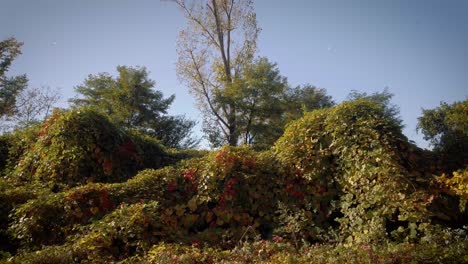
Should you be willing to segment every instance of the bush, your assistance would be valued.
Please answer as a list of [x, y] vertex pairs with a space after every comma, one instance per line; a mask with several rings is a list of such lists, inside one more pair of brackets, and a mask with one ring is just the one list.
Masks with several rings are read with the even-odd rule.
[[[246, 147], [236, 148], [226, 147], [203, 158], [188, 160], [176, 167], [169, 167], [158, 170], [145, 170], [126, 182], [110, 184], [89, 184], [56, 194], [51, 193], [30, 201], [16, 209], [11, 229], [26, 248], [47, 244], [63, 243], [63, 238], [75, 234], [74, 225], [87, 225], [110, 212], [123, 203], [133, 204], [143, 202], [158, 201], [162, 209], [160, 219], [163, 224], [179, 230], [190, 237], [178, 236], [178, 241], [188, 243], [193, 239], [210, 244], [217, 244], [229, 248], [247, 232], [248, 237], [259, 235], [268, 238], [275, 234], [297, 240], [321, 241], [326, 230], [333, 219], [331, 213], [325, 206], [328, 195], [326, 191], [310, 184], [305, 179], [280, 170], [270, 153], [259, 154]], [[42, 241], [52, 229], [57, 237]]]
[[18, 246], [17, 241], [13, 233], [8, 231], [9, 226], [12, 222], [10, 215], [15, 207], [19, 206], [27, 202], [28, 200], [36, 198], [43, 190], [37, 186], [28, 185], [24, 186], [15, 186], [3, 179], [0, 179], [0, 251], [8, 252], [14, 254]]
[[[155, 244], [163, 238], [168, 239], [178, 231], [166, 225], [164, 225], [159, 221], [160, 209], [156, 202], [152, 202], [147, 204], [141, 203], [130, 205], [123, 204], [113, 212], [107, 215], [102, 219], [93, 223], [80, 231], [80, 235], [62, 245], [46, 247], [42, 250], [21, 255], [13, 260], [14, 263], [107, 263], [113, 261], [117, 261], [138, 254], [142, 254], [148, 250], [151, 244]], [[46, 258], [50, 255], [50, 259]]]
[[406, 162], [410, 157], [419, 161], [422, 157], [401, 133], [398, 121], [387, 115], [384, 108], [370, 101], [362, 99], [351, 102], [346, 102], [333, 108], [311, 112], [301, 119], [291, 124], [275, 146], [275, 153], [284, 166], [299, 173], [308, 179], [316, 181], [316, 185], [331, 192], [330, 197], [335, 198], [321, 200], [330, 208], [338, 197], [337, 207], [342, 215], [339, 219], [342, 237], [355, 242], [367, 242], [384, 239], [392, 232], [404, 233], [403, 237], [415, 239], [418, 225], [429, 220], [426, 205], [431, 195], [424, 191], [430, 183], [430, 176], [426, 170], [414, 171]]
[[8, 152], [11, 144], [8, 135], [1, 135], [0, 138], [0, 176], [3, 175], [3, 171], [5, 168], [7, 163], [8, 157]]
[[[187, 184], [180, 171], [169, 167], [161, 170], [147, 170], [143, 171], [133, 178], [123, 183], [107, 184], [93, 183], [73, 188], [65, 192], [55, 193], [44, 193], [15, 208], [11, 220], [4, 223], [10, 223], [10, 233], [15, 234], [15, 239], [21, 244], [24, 249], [31, 248], [42, 245], [50, 245], [62, 243], [64, 238], [78, 232], [73, 228], [77, 225], [88, 225], [94, 220], [98, 220], [122, 204], [130, 204], [153, 201], [158, 201], [168, 207], [185, 202], [193, 196], [188, 191], [188, 187], [183, 187]], [[176, 190], [170, 188], [175, 182], [178, 186]], [[55, 236], [49, 236], [52, 231]]]
[[157, 141], [134, 132], [126, 132], [116, 127], [105, 117], [98, 113], [88, 109], [82, 109], [63, 112], [56, 111], [43, 125], [37, 141], [30, 150], [25, 151], [12, 175], [13, 178], [27, 182], [32, 181], [48, 182], [55, 190], [85, 184], [89, 182], [121, 182], [135, 175], [137, 171], [146, 168], [159, 168], [177, 162], [177, 158], [167, 152], [166, 148]]
[[40, 125], [33, 125], [33, 126], [26, 128], [22, 130], [16, 130], [10, 134], [4, 134], [0, 136], [0, 175], [7, 176], [13, 171], [15, 167], [22, 155], [32, 147], [36, 141], [39, 135], [41, 129]]
[[[130, 132], [125, 132], [114, 142], [123, 156], [114, 156], [115, 151], [106, 151], [115, 162], [121, 157], [125, 168], [173, 163], [182, 157], [198, 156], [161, 169], [147, 169], [120, 183], [90, 183], [75, 187], [70, 184], [64, 189], [49, 190], [47, 180], [31, 195], [26, 195], [21, 188], [7, 181], [0, 182], [0, 190], [8, 190], [3, 199], [15, 204], [8, 209], [11, 216], [6, 219], [10, 234], [16, 237], [12, 244], [18, 243], [23, 254], [12, 259], [19, 263], [44, 263], [50, 255], [50, 262], [106, 263], [110, 262], [135, 263], [226, 262], [228, 257], [240, 263], [250, 262], [279, 263], [297, 262], [302, 263], [363, 263], [450, 262], [455, 260], [468, 261], [466, 253], [468, 246], [466, 230], [460, 229], [468, 218], [460, 213], [466, 200], [465, 171], [454, 172], [452, 176], [434, 177], [430, 174], [439, 169], [429, 165], [434, 157], [409, 143], [402, 134], [398, 123], [380, 106], [365, 100], [356, 100], [328, 109], [311, 112], [289, 126], [283, 136], [271, 151], [259, 153], [248, 147], [225, 147], [207, 154], [166, 150], [152, 139]], [[103, 164], [94, 159], [96, 151], [90, 151], [92, 165], [102, 168]], [[51, 137], [51, 142], [60, 142], [61, 136]], [[36, 145], [46, 147], [41, 137]], [[19, 201], [14, 201], [13, 192], [18, 192]], [[152, 153], [149, 158], [139, 153]], [[443, 245], [443, 250], [435, 250]], [[36, 252], [30, 251], [44, 247]]]

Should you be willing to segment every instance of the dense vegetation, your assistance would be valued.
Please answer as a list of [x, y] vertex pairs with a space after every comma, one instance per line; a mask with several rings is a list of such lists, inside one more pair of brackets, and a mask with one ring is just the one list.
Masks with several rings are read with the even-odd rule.
[[179, 33], [177, 72], [195, 97], [202, 115], [205, 137], [216, 150], [208, 151], [193, 150], [200, 140], [190, 134], [195, 122], [182, 116], [171, 116], [166, 113], [175, 96], [166, 97], [158, 90], [145, 67], [117, 66], [117, 77], [106, 73], [88, 76], [81, 85], [75, 86], [76, 98], [70, 99], [71, 109], [52, 109], [59, 96], [55, 91], [29, 87], [26, 75], [10, 77], [6, 75], [12, 62], [21, 52], [21, 43], [12, 38], [0, 41], [0, 262], [15, 263], [346, 263], [468, 263], [468, 122], [468, 101], [442, 104], [435, 109], [424, 110], [417, 127], [431, 143], [433, 150], [421, 150], [404, 136], [398, 107], [389, 102], [393, 95], [387, 91], [371, 94], [352, 91], [345, 102], [337, 105], [324, 89], [308, 85], [292, 87], [280, 72], [277, 64], [255, 54], [259, 32], [252, 0], [226, 1], [202, 1], [170, 0], [180, 8], [188, 21], [187, 28]]
[[468, 174], [466, 163], [455, 170], [440, 159], [438, 151], [424, 151], [409, 142], [402, 133], [399, 121], [381, 104], [362, 98], [340, 104], [334, 107], [313, 111], [288, 126], [283, 136], [268, 151], [258, 152], [247, 146], [222, 148], [213, 152], [181, 151], [168, 149], [153, 139], [135, 132], [117, 127], [104, 115], [91, 109], [57, 111], [41, 125], [1, 137], [0, 141], [2, 178], [0, 182], [0, 248], [3, 260], [15, 263], [183, 263], [254, 262], [277, 263], [335, 263], [345, 261], [359, 263], [386, 263], [429, 262], [452, 263], [468, 262], [467, 222]]

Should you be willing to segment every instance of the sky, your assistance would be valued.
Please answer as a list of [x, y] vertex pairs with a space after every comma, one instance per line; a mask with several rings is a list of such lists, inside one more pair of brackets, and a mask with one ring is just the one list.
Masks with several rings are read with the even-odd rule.
[[[259, 26], [263, 29], [258, 40], [258, 56], [264, 56], [277, 63], [282, 75], [286, 77], [291, 86], [309, 84], [326, 89], [336, 102], [344, 101], [351, 90], [371, 93], [381, 91], [386, 87], [395, 95], [392, 102], [399, 106], [404, 125], [404, 134], [422, 148], [427, 148], [428, 144], [416, 130], [417, 120], [423, 109], [435, 108], [443, 101], [449, 103], [468, 99], [468, 0], [256, 0], [254, 4]], [[0, 41], [12, 36], [24, 43], [21, 56], [15, 60], [8, 74], [13, 75], [24, 74], [28, 75], [30, 86], [60, 88], [64, 106], [68, 98], [74, 97], [74, 87], [82, 83], [88, 75], [103, 72], [116, 73], [116, 65], [145, 66], [150, 72], [150, 78], [156, 81], [156, 89], [160, 90], [167, 96], [175, 94], [176, 98], [170, 109], [170, 114], [182, 114], [201, 123], [201, 116], [187, 87], [178, 80], [176, 74], [176, 40], [179, 31], [185, 28], [186, 20], [174, 4], [167, 1], [148, 0], [0, 0]], [[197, 125], [195, 134], [202, 136], [201, 126]]]

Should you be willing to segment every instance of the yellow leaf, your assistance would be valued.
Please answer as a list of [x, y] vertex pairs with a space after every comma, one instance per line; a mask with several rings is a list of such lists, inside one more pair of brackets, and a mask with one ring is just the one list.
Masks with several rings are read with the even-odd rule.
[[189, 200], [188, 204], [188, 208], [193, 212], [197, 209], [197, 201], [195, 197], [193, 197], [193, 198]]
[[176, 215], [180, 217], [181, 216], [184, 214], [185, 210], [185, 206], [182, 206], [178, 205], [175, 207]]

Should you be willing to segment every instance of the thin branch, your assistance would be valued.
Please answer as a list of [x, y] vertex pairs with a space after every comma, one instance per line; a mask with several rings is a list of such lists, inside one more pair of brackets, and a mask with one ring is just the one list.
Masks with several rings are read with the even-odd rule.
[[181, 1], [173, 1], [177, 4], [184, 10], [189, 19], [195, 22], [196, 22], [196, 24], [200, 26], [203, 32], [205, 32], [208, 36], [209, 40], [210, 39], [219, 49], [220, 47], [219, 43], [217, 43], [216, 39], [213, 35], [203, 24], [200, 20], [193, 15], [191, 10], [186, 6], [184, 1], [180, 2]]
[[213, 113], [220, 122], [227, 127], [228, 127], [228, 125], [222, 118], [218, 113], [214, 107], [211, 101], [211, 99], [208, 93], [205, 82], [203, 80], [203, 76], [197, 63], [194, 55], [192, 51], [189, 51], [192, 61], [197, 73], [199, 81], [198, 80], [199, 83], [202, 87], [203, 94], [207, 100], [209, 107]]

